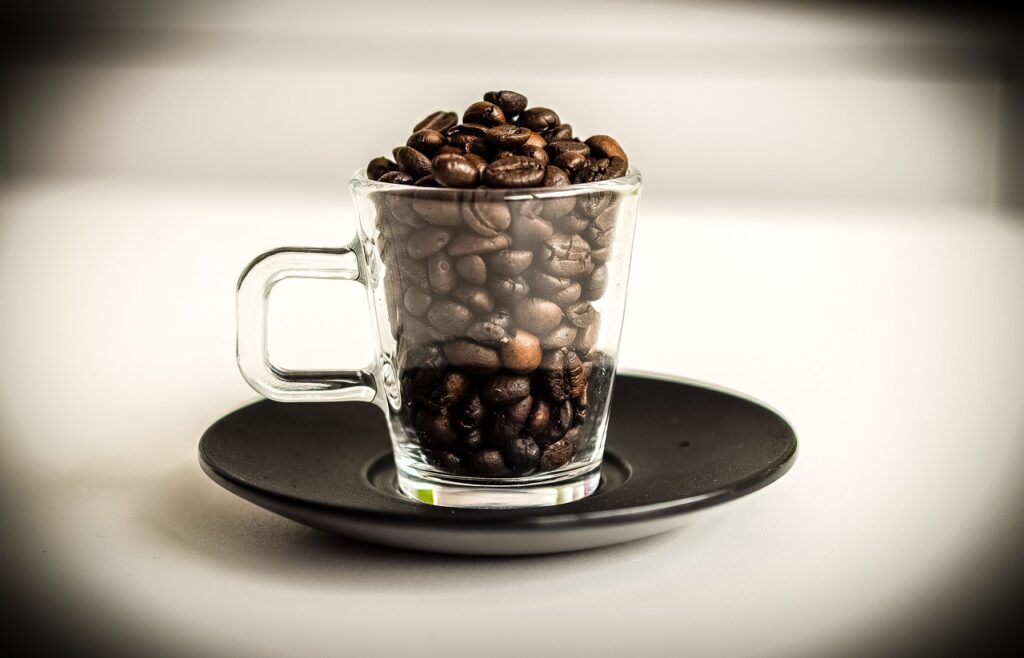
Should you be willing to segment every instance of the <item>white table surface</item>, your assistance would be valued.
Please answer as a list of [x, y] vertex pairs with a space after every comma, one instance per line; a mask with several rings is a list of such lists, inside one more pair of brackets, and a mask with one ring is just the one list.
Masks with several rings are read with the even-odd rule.
[[[200, 472], [195, 451], [199, 435], [217, 417], [253, 396], [234, 366], [234, 283], [249, 257], [280, 245], [336, 246], [352, 235], [351, 206], [345, 190], [212, 189], [193, 184], [61, 179], [10, 184], [3, 191], [0, 230], [0, 430], [8, 524], [3, 549], [6, 564], [31, 577], [42, 601], [54, 601], [109, 637], [207, 655], [516, 656], [547, 649], [561, 656], [648, 655], [814, 655], [936, 621], [943, 608], [955, 614], [1004, 563], [1009, 524], [1019, 518], [1024, 424], [1024, 222], [982, 210], [866, 208], [836, 210], [642, 204], [620, 366], [704, 379], [757, 396], [781, 410], [797, 428], [802, 448], [794, 469], [775, 484], [679, 532], [620, 546], [576, 554], [520, 559], [459, 558], [404, 552], [338, 539], [274, 516], [223, 491]], [[364, 358], [367, 321], [354, 285], [291, 283], [279, 293], [275, 353], [285, 363], [355, 364]]]

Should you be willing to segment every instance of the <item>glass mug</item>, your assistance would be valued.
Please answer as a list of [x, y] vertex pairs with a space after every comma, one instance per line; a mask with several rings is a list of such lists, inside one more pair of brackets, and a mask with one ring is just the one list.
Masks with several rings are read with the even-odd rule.
[[[259, 394], [277, 401], [363, 401], [379, 405], [388, 420], [400, 491], [415, 500], [450, 507], [518, 507], [564, 503], [587, 496], [598, 487], [623, 315], [641, 176], [632, 168], [623, 178], [557, 188], [469, 189], [430, 188], [374, 182], [359, 170], [349, 182], [358, 214], [358, 237], [349, 246], [336, 249], [282, 248], [261, 255], [243, 271], [237, 290], [237, 358], [242, 375]], [[274, 284], [288, 277], [353, 280], [366, 286], [377, 342], [374, 362], [358, 370], [294, 371], [273, 366], [267, 355], [267, 301]]]

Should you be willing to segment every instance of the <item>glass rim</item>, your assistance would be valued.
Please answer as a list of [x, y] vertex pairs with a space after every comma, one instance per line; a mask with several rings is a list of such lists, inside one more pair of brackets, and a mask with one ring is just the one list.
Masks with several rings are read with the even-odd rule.
[[501, 193], [507, 198], [514, 199], [521, 194], [525, 198], [541, 196], [569, 196], [577, 193], [603, 190], [626, 191], [638, 189], [642, 186], [642, 173], [637, 169], [631, 166], [624, 175], [617, 178], [587, 183], [581, 183], [558, 187], [484, 188], [465, 188], [419, 187], [411, 185], [375, 181], [367, 178], [365, 168], [360, 168], [353, 173], [349, 181], [351, 188], [366, 188], [383, 192], [398, 192], [411, 193], [419, 191], [430, 191], [431, 196], [436, 194], [443, 196], [449, 193], [456, 196], [480, 190], [490, 193]]

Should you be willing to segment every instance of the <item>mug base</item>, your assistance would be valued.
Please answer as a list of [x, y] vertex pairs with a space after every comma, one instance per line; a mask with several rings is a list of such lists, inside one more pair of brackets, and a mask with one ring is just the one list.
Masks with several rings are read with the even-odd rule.
[[479, 485], [445, 482], [434, 479], [425, 479], [405, 474], [399, 469], [397, 475], [398, 489], [406, 496], [422, 503], [445, 507], [494, 509], [551, 506], [579, 500], [588, 496], [596, 490], [600, 482], [601, 471], [599, 464], [594, 468], [582, 474], [574, 475], [568, 479], [529, 485], [519, 484], [493, 484]]

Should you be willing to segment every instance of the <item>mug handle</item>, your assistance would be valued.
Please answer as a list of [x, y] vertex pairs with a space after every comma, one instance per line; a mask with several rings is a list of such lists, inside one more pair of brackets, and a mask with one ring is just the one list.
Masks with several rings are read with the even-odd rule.
[[333, 249], [309, 248], [281, 248], [264, 253], [251, 262], [240, 277], [237, 290], [237, 361], [243, 377], [257, 392], [270, 399], [284, 402], [303, 401], [373, 401], [377, 395], [376, 372], [370, 367], [354, 370], [331, 370], [299, 371], [280, 368], [270, 362], [267, 349], [267, 311], [270, 292], [277, 283], [288, 278], [329, 279], [357, 281], [366, 286], [365, 273], [353, 247], [349, 246]]

